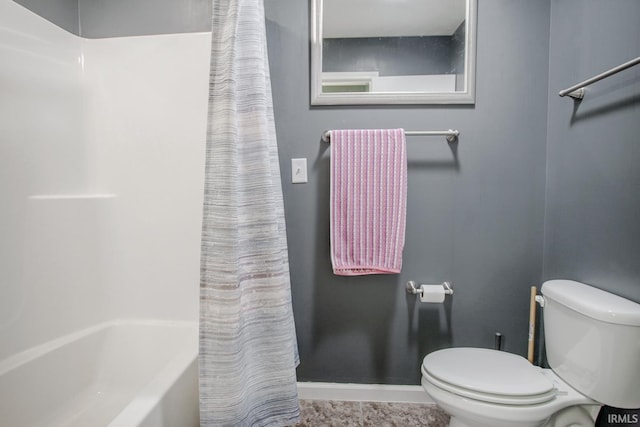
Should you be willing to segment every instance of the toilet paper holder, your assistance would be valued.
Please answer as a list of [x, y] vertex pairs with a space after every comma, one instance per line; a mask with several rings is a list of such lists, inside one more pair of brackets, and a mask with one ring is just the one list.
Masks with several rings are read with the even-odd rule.
[[[421, 295], [422, 293], [421, 285], [416, 285], [415, 281], [410, 280], [406, 284], [406, 288], [407, 292], [416, 295]], [[449, 282], [445, 281], [440, 284], [444, 289], [445, 295], [453, 295], [453, 290]]]

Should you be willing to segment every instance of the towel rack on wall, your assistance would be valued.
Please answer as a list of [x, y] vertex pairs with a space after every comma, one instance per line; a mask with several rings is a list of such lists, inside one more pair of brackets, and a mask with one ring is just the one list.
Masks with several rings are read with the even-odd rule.
[[[404, 132], [406, 136], [446, 136], [447, 142], [452, 143], [457, 142], [460, 131], [450, 129], [445, 131], [406, 131]], [[327, 130], [322, 133], [322, 141], [325, 142], [330, 143], [331, 131]]]
[[597, 75], [593, 77], [568, 88], [560, 91], [558, 95], [562, 97], [569, 96], [575, 99], [583, 99], [585, 92], [585, 87], [617, 73], [640, 63], [640, 57], [631, 60], [611, 69]]

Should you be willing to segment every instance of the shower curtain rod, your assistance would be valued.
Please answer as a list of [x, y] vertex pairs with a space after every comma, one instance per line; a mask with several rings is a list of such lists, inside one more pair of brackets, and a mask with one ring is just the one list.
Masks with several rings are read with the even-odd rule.
[[[406, 131], [404, 132], [406, 136], [446, 136], [446, 140], [450, 143], [456, 142], [460, 133], [458, 130], [449, 129], [445, 131]], [[331, 131], [328, 130], [323, 132], [321, 137], [323, 142], [330, 143]]]
[[593, 77], [568, 88], [560, 91], [559, 96], [563, 97], [567, 95], [575, 99], [583, 99], [585, 91], [584, 87], [608, 77], [640, 63], [640, 57], [631, 60], [611, 69], [597, 75]]

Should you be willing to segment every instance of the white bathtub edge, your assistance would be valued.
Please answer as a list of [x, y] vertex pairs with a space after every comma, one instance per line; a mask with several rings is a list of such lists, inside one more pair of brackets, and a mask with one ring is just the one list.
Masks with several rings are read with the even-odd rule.
[[434, 404], [434, 402], [421, 386], [417, 385], [392, 385], [370, 384], [336, 383], [316, 382], [297, 382], [299, 400], [328, 400], [351, 401], [384, 402], [393, 402], [416, 403]]
[[185, 350], [171, 360], [169, 364], [165, 366], [158, 376], [145, 386], [141, 392], [115, 417], [108, 425], [108, 427], [121, 427], [142, 426], [147, 418], [157, 408], [164, 397], [171, 388], [185, 373], [190, 368], [193, 363], [197, 363], [197, 351]]
[[84, 329], [78, 330], [19, 352], [0, 361], [0, 376], [29, 362], [47, 353], [57, 349], [72, 342], [111, 326], [115, 326], [127, 324], [163, 326], [197, 327], [197, 322], [183, 321], [171, 321], [151, 319], [116, 319], [97, 324]]

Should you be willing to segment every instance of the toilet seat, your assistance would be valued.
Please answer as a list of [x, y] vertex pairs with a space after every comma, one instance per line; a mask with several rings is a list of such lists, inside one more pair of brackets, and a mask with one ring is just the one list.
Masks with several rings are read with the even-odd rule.
[[534, 366], [521, 356], [505, 352], [479, 348], [452, 348], [434, 352], [426, 356], [423, 361], [421, 370], [425, 380], [442, 389], [464, 397], [485, 402], [506, 405], [533, 405], [548, 402], [556, 397], [557, 391], [553, 383], [542, 373], [541, 369]]

